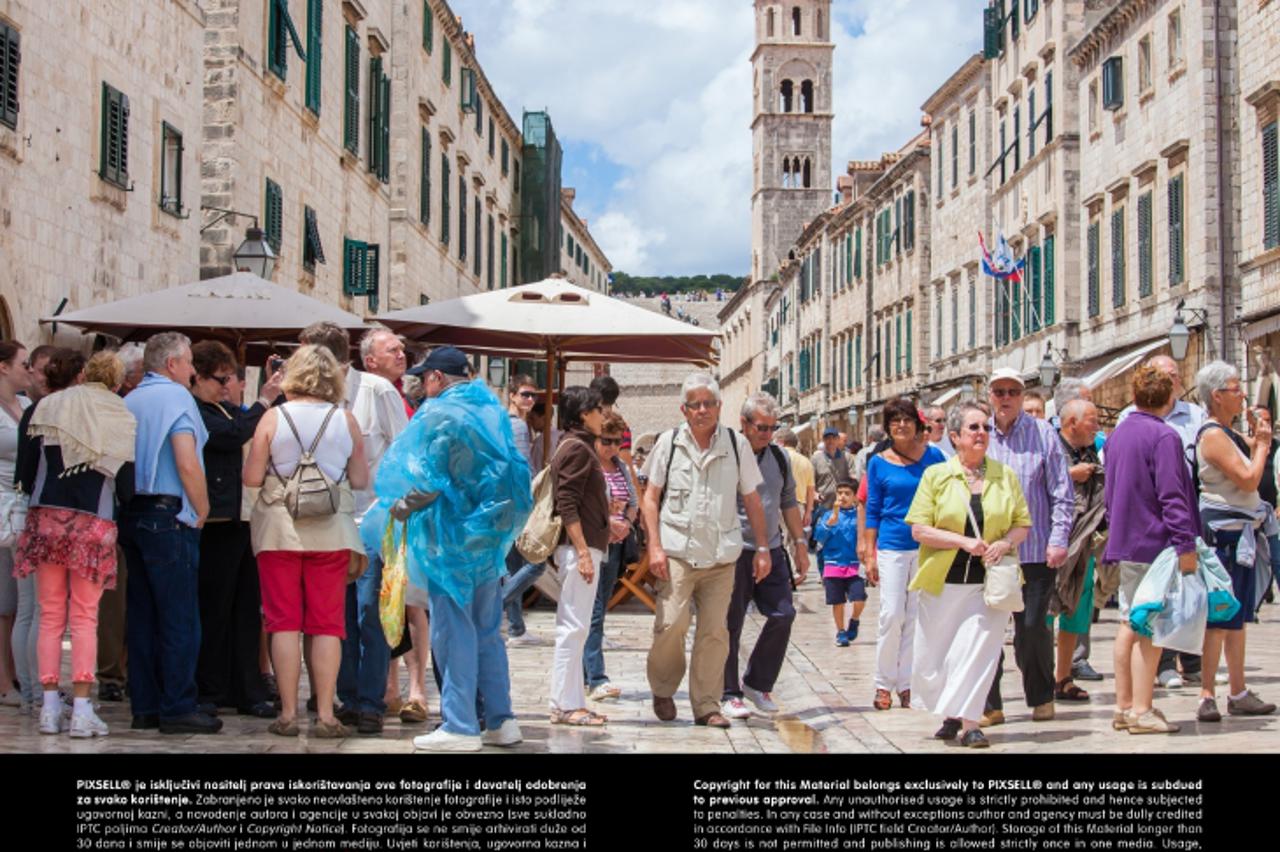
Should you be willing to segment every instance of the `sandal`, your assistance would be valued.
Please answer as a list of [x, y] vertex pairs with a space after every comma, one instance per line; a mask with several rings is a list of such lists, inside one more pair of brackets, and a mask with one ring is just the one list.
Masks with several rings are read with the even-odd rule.
[[580, 708], [569, 711], [558, 710], [551, 713], [550, 718], [551, 723], [570, 726], [595, 727], [603, 727], [607, 722], [607, 717], [584, 708]]
[[1072, 678], [1068, 677], [1058, 682], [1055, 691], [1055, 700], [1074, 702], [1085, 702], [1089, 701], [1089, 693], [1072, 682]]
[[323, 739], [342, 739], [350, 736], [350, 729], [341, 722], [336, 720], [330, 724], [318, 719], [312, 723], [309, 734], [310, 738]]
[[873, 705], [876, 710], [888, 710], [892, 705], [892, 697], [889, 690], [881, 689], [877, 689], [874, 697]]
[[297, 737], [299, 734], [299, 727], [295, 718], [287, 720], [278, 717], [270, 723], [267, 729], [269, 733], [279, 736], [288, 737]]

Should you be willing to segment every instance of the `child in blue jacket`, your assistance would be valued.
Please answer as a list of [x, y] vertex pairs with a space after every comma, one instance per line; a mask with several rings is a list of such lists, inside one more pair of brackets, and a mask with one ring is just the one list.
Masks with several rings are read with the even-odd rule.
[[[857, 519], [856, 492], [852, 481], [844, 480], [837, 484], [837, 499], [832, 511], [816, 525], [815, 536], [823, 556], [823, 580], [826, 602], [831, 608], [837, 629], [835, 643], [838, 647], [847, 647], [858, 635], [859, 619], [867, 599], [865, 580], [860, 574], [860, 567], [857, 551]], [[846, 625], [844, 618], [844, 606], [846, 602], [852, 603], [852, 616]]]

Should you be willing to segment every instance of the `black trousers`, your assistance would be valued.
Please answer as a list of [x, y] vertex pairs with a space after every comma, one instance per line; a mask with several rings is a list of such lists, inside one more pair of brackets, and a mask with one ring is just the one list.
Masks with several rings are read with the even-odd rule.
[[207, 523], [201, 530], [198, 577], [199, 610], [201, 621], [201, 644], [197, 665], [196, 680], [200, 701], [228, 707], [245, 708], [269, 699], [259, 668], [259, 639], [262, 625], [260, 591], [256, 560], [251, 549], [249, 525], [239, 520]]
[[[1022, 568], [1026, 583], [1023, 587], [1024, 610], [1014, 614], [1014, 650], [1016, 663], [1021, 671], [1027, 706], [1033, 707], [1050, 702], [1054, 699], [1055, 650], [1053, 629], [1048, 619], [1048, 606], [1056, 581], [1056, 570], [1048, 568], [1045, 563], [1023, 563]], [[1003, 671], [1004, 655], [1003, 651], [986, 703], [986, 711], [1002, 710], [1001, 682]]]
[[[742, 697], [742, 683], [765, 694], [772, 691], [783, 664], [796, 611], [793, 604], [790, 568], [783, 549], [779, 547], [771, 550], [771, 571], [760, 583], [755, 582], [753, 567], [755, 551], [744, 548], [736, 563], [734, 587], [727, 617], [729, 636], [729, 652], [726, 662], [723, 698]], [[739, 645], [748, 603], [753, 602], [766, 621], [759, 634], [741, 682], [739, 678]]]

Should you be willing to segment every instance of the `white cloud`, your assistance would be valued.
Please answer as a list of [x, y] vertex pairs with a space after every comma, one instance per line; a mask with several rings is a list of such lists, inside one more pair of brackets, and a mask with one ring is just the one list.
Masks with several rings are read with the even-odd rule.
[[[548, 109], [560, 138], [594, 144], [624, 173], [612, 186], [579, 191], [574, 208], [590, 219], [593, 235], [616, 267], [634, 274], [745, 273], [750, 257], [751, 79], [749, 60], [754, 38], [752, 7], [743, 0], [451, 0], [467, 29], [476, 34], [478, 56], [497, 92], [517, 121], [522, 109]], [[835, 51], [834, 175], [843, 174], [848, 159], [874, 158], [901, 145], [919, 130], [919, 105], [977, 48], [981, 33], [981, 0], [838, 0], [833, 4]], [[591, 169], [589, 162], [565, 165]]]

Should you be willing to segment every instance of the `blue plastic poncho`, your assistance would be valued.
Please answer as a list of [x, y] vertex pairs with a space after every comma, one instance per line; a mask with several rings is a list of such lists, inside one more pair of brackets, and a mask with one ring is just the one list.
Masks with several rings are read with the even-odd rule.
[[375, 482], [376, 502], [360, 527], [368, 551], [378, 551], [393, 502], [412, 491], [440, 493], [434, 502], [413, 514], [408, 521], [408, 573], [413, 583], [431, 592], [447, 594], [461, 606], [469, 606], [476, 588], [505, 574], [505, 558], [530, 513], [532, 501], [529, 466], [515, 444], [507, 412], [482, 381], [454, 385], [439, 396], [425, 401], [408, 425], [384, 453]]

